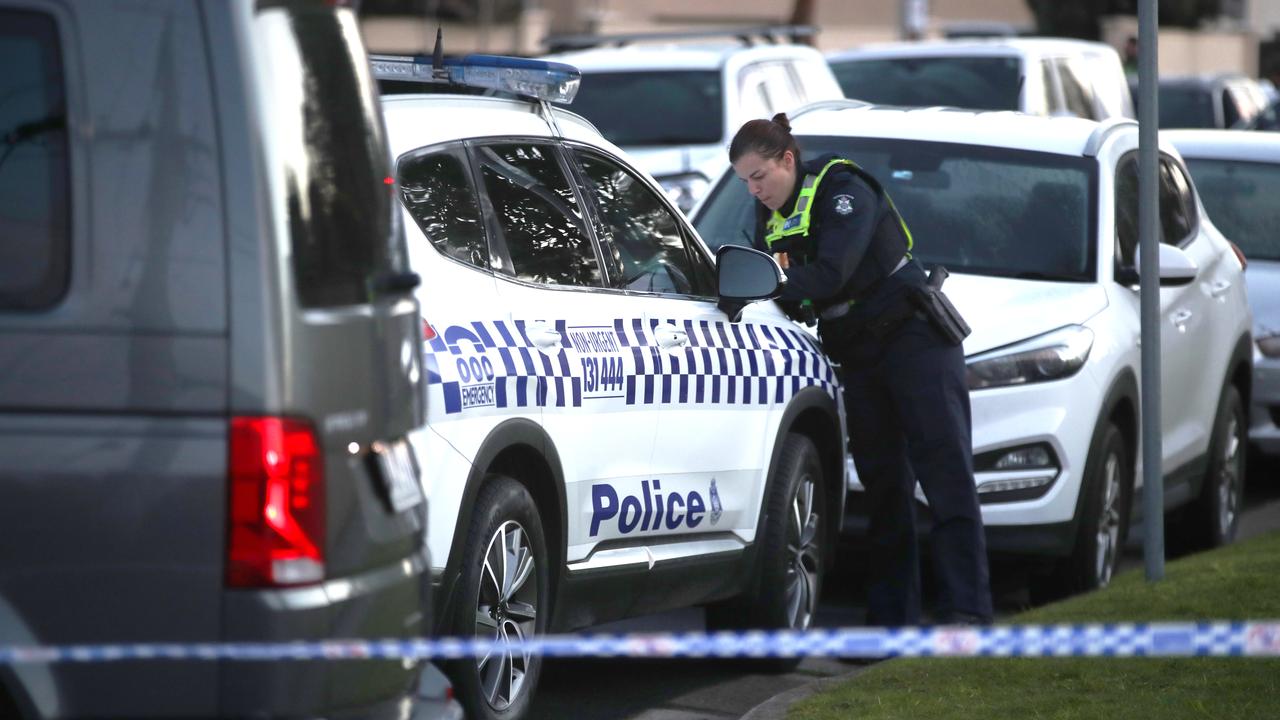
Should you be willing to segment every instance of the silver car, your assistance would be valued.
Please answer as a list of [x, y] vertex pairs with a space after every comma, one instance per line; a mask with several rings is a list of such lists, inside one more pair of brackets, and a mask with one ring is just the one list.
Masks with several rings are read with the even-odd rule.
[[[353, 9], [317, 2], [180, 2], [0, 0], [0, 520], [0, 645], [256, 642], [421, 636], [429, 626], [425, 504], [405, 434], [422, 422], [419, 320], [382, 121]], [[140, 660], [123, 662], [0, 665], [0, 718], [404, 717], [408, 695], [421, 694], [419, 666], [394, 662]]]
[[1254, 368], [1249, 436], [1252, 444], [1263, 453], [1280, 456], [1280, 232], [1280, 208], [1275, 199], [1280, 196], [1280, 135], [1274, 133], [1202, 130], [1162, 131], [1183, 155], [1207, 212], [1226, 237], [1238, 246], [1248, 261], [1246, 272], [1249, 299], [1253, 314]]

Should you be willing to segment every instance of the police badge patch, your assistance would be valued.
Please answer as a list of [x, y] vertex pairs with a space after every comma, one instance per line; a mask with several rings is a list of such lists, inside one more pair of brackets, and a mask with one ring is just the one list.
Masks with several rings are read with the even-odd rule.
[[834, 208], [836, 212], [843, 215], [847, 215], [852, 213], [854, 209], [853, 203], [854, 199], [852, 195], [842, 194], [834, 197], [835, 204]]

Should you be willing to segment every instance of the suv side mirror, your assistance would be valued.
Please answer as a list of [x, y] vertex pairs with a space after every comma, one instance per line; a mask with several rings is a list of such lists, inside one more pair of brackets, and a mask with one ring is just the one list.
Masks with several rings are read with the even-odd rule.
[[[1159, 247], [1159, 282], [1161, 286], [1179, 286], [1189, 284], [1198, 276], [1198, 267], [1193, 259], [1183, 250], [1174, 246], [1161, 243]], [[1122, 266], [1117, 269], [1115, 280], [1120, 283], [1131, 286], [1139, 285], [1140, 247], [1135, 252], [1135, 264], [1131, 266]]]
[[738, 322], [746, 305], [752, 302], [773, 298], [778, 295], [786, 278], [775, 260], [767, 254], [754, 249], [735, 245], [722, 245], [717, 252], [717, 283], [719, 299], [718, 306], [732, 322]]

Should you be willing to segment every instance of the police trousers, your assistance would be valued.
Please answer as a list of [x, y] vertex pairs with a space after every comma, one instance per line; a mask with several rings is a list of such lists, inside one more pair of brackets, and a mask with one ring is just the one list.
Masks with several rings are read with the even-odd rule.
[[880, 283], [873, 296], [857, 304], [842, 322], [823, 322], [819, 329], [825, 345], [833, 345], [842, 364], [850, 447], [861, 482], [866, 487], [869, 518], [868, 624], [888, 626], [912, 625], [921, 622], [921, 585], [914, 491], [917, 480], [927, 499], [933, 520], [930, 532], [932, 568], [938, 594], [935, 620], [990, 621], [993, 613], [984, 533], [973, 475], [971, 416], [962, 347], [948, 343], [923, 315], [909, 315], [888, 332], [859, 332], [878, 317], [895, 312], [913, 286], [925, 283], [924, 270], [914, 262]]

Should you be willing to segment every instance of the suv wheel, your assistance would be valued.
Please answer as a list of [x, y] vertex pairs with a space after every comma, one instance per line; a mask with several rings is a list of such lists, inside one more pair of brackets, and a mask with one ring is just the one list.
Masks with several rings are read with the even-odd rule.
[[1033, 579], [1031, 587], [1033, 602], [1040, 603], [1055, 600], [1072, 594], [1101, 588], [1108, 585], [1117, 567], [1127, 533], [1133, 484], [1132, 465], [1124, 438], [1118, 427], [1109, 423], [1089, 453], [1082, 489], [1081, 515], [1074, 547], [1070, 556], [1054, 564], [1047, 577]]
[[[759, 578], [754, 595], [708, 607], [707, 621], [710, 629], [788, 629], [801, 630], [809, 628], [816, 612], [824, 572], [825, 544], [825, 499], [822, 469], [817, 450], [810, 439], [802, 435], [792, 433], [787, 435], [767, 505], [764, 532], [760, 541]], [[799, 659], [783, 659], [778, 669], [785, 669], [798, 663]]]
[[1209, 468], [1199, 497], [1189, 510], [1190, 515], [1187, 530], [1194, 546], [1201, 549], [1214, 548], [1233, 542], [1237, 533], [1246, 472], [1247, 424], [1242, 400], [1236, 387], [1228, 383], [1220, 399], [1215, 419], [1209, 453]]
[[[477, 499], [462, 559], [461, 595], [451, 625], [451, 634], [503, 642], [521, 640], [544, 632], [549, 618], [549, 572], [545, 542], [537, 507], [525, 487], [507, 476], [490, 476]], [[494, 720], [511, 720], [526, 715], [541, 669], [541, 658], [518, 651], [502, 649], [476, 660], [456, 661], [449, 666], [467, 717]]]

